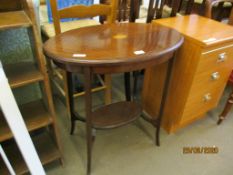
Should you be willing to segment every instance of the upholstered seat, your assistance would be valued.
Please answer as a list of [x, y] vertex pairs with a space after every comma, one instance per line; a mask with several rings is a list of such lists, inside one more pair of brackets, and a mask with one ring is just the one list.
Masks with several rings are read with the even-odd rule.
[[[60, 23], [61, 27], [61, 31], [62, 33], [66, 31], [83, 27], [98, 25], [100, 25], [100, 23], [98, 21], [90, 19], [83, 19], [85, 20], [81, 19], [83, 20], [77, 20], [65, 22], [62, 22]], [[51, 37], [55, 36], [55, 32], [54, 25], [49, 23], [46, 23], [42, 24], [42, 31], [46, 36], [50, 38]]]

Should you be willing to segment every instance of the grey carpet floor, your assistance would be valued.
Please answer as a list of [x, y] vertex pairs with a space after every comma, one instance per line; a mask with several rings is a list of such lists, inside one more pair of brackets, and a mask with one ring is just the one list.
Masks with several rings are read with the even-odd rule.
[[[154, 129], [151, 125], [140, 119], [134, 123], [121, 128], [104, 131], [97, 131], [97, 135], [93, 150], [92, 175], [233, 175], [233, 117], [231, 112], [226, 120], [219, 126], [216, 125], [217, 118], [222, 109], [230, 90], [231, 89], [227, 88], [217, 108], [211, 111], [202, 119], [180, 130], [173, 134], [167, 134], [163, 129], [161, 133], [161, 147], [154, 146]], [[45, 167], [48, 175], [86, 175], [86, 153], [85, 130], [85, 126], [82, 122], [77, 122], [75, 133], [72, 137], [69, 133], [70, 123], [66, 114], [66, 110], [64, 106], [59, 100], [55, 98], [56, 109], [58, 117], [58, 121], [64, 153], [64, 166], [61, 166], [57, 161]], [[216, 146], [220, 151], [216, 154], [183, 154], [183, 147], [208, 147]], [[113, 101], [124, 99], [123, 82], [122, 76], [118, 75], [113, 77]], [[95, 108], [103, 104], [103, 93], [100, 92], [93, 95], [94, 103]], [[77, 98], [76, 105], [78, 111], [83, 114], [84, 109], [83, 98]]]

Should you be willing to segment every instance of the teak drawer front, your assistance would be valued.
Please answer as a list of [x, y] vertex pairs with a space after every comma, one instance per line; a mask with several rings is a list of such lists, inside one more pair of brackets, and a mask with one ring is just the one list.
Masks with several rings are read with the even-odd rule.
[[232, 70], [233, 66], [229, 66], [229, 64], [224, 64], [220, 66], [216, 66], [215, 68], [206, 68], [206, 70], [205, 72], [201, 72], [195, 75], [193, 81], [190, 92], [190, 94], [188, 98], [193, 98], [191, 97], [193, 93], [194, 92], [198, 92], [202, 89], [205, 88], [205, 89], [222, 87], [223, 85], [224, 87], [226, 83]]
[[[225, 53], [231, 56], [226, 62], [222, 62], [221, 64], [215, 63], [216, 57], [219, 53], [220, 51], [222, 54], [222, 49], [217, 52], [216, 51], [209, 53], [211, 57], [205, 58], [201, 58], [196, 72], [194, 76], [188, 98], [187, 99], [187, 103], [194, 100], [195, 102], [196, 95], [200, 95], [209, 90], [214, 89], [224, 88], [231, 72], [233, 68], [233, 51], [233, 47], [230, 47], [232, 50], [225, 50], [224, 48]], [[200, 71], [203, 66], [203, 63], [207, 63], [205, 62], [214, 63], [214, 66], [213, 64], [209, 66], [206, 65], [204, 70]]]
[[232, 62], [233, 56], [233, 45], [229, 45], [219, 48], [203, 52], [201, 55], [201, 56], [197, 70], [197, 73], [201, 73], [206, 71], [206, 69], [215, 68], [219, 66], [227, 66], [232, 68], [233, 66], [233, 60]]
[[[233, 67], [233, 48], [231, 45], [230, 47], [226, 47], [219, 49], [213, 50], [201, 55], [201, 56], [197, 70], [193, 80], [187, 101], [184, 109], [182, 121], [191, 120], [204, 113], [216, 106], [221, 96], [225, 86], [230, 74]], [[218, 55], [223, 53], [229, 57], [222, 62], [218, 62]]]
[[[197, 93], [193, 92], [191, 94], [192, 97], [188, 99], [187, 103], [186, 103], [184, 111], [182, 117], [181, 122], [183, 122], [194, 119], [195, 118], [200, 115], [205, 113], [216, 106], [221, 96], [224, 89], [222, 86], [225, 86], [223, 85], [216, 88], [216, 87], [205, 89], [203, 89], [198, 92]], [[210, 99], [207, 98], [209, 97]]]

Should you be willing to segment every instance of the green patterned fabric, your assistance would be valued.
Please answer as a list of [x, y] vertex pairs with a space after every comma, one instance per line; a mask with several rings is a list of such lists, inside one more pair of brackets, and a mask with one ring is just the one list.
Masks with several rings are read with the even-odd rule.
[[4, 65], [5, 64], [9, 64], [19, 62], [23, 60], [28, 60], [26, 61], [32, 60], [33, 56], [32, 55], [31, 49], [29, 41], [29, 36], [28, 38], [27, 30], [23, 28], [19, 28], [21, 29], [15, 29], [0, 31], [0, 57]]
[[[3, 63], [3, 67], [4, 69], [4, 65], [8, 64], [17, 63], [23, 61], [34, 61], [33, 56], [29, 40], [27, 29], [23, 28], [19, 28], [17, 29], [13, 29], [0, 31], [0, 59]], [[14, 89], [13, 91], [17, 101], [19, 104], [23, 104], [32, 101], [36, 99], [41, 98], [41, 94], [39, 85], [37, 84], [33, 84], [31, 85], [30, 85]], [[36, 0], [33, 1], [38, 4]]]

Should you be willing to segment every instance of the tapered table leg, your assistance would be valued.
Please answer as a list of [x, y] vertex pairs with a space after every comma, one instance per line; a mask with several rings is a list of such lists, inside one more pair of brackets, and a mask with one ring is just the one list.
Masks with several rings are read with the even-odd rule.
[[171, 78], [172, 67], [174, 60], [174, 56], [173, 58], [169, 60], [166, 74], [166, 78], [164, 84], [163, 92], [161, 101], [160, 108], [159, 112], [158, 117], [156, 128], [156, 145], [159, 146], [160, 146], [160, 137], [159, 139], [160, 132], [161, 120], [164, 114], [164, 110], [167, 96], [169, 87], [170, 80]]
[[75, 123], [76, 117], [74, 115], [74, 105], [73, 92], [73, 88], [72, 73], [70, 72], [66, 72], [67, 82], [68, 86], [68, 90], [69, 106], [70, 113], [71, 127], [70, 134], [72, 135], [74, 132], [75, 127]]
[[92, 136], [92, 105], [91, 88], [91, 80], [92, 76], [91, 69], [87, 67], [86, 67], [84, 71], [85, 81], [84, 85], [85, 87], [85, 103], [86, 121], [86, 131], [87, 149], [87, 175], [90, 175], [91, 171], [91, 166], [92, 148], [93, 139]]

